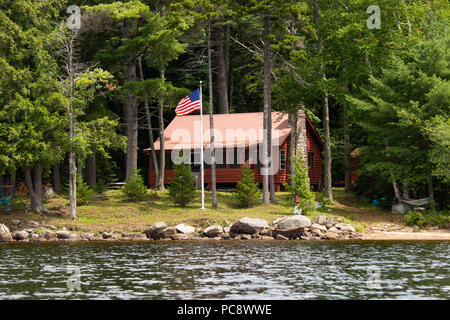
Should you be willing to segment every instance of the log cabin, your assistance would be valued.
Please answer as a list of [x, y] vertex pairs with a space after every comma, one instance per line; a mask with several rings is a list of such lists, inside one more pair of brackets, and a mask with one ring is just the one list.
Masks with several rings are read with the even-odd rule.
[[[233, 187], [240, 179], [242, 167], [247, 164], [255, 174], [255, 182], [262, 183], [260, 151], [262, 146], [263, 128], [263, 112], [250, 113], [214, 114], [214, 122], [216, 161], [216, 183], [218, 188]], [[295, 150], [302, 153], [308, 165], [308, 174], [312, 188], [319, 188], [322, 180], [322, 160], [323, 142], [307, 115], [301, 110], [293, 122], [288, 115], [280, 112], [272, 112], [272, 129], [273, 161], [275, 190], [280, 191], [283, 183], [288, 182], [289, 168], [289, 159], [291, 144], [295, 143]], [[169, 184], [173, 175], [173, 164], [182, 149], [194, 175], [199, 175], [200, 167], [199, 154], [201, 142], [200, 115], [189, 115], [180, 117], [175, 117], [164, 131], [165, 149], [165, 164], [164, 185]], [[209, 115], [203, 115], [203, 138], [205, 173], [204, 181], [207, 186], [211, 183], [210, 154], [210, 138]], [[151, 188], [155, 186], [155, 173], [151, 155], [151, 149], [147, 148], [143, 151], [148, 153], [150, 162], [148, 181]], [[160, 139], [158, 138], [153, 145], [158, 159], [160, 151]], [[292, 132], [296, 132], [296, 137], [291, 137]], [[294, 125], [296, 130], [291, 130]]]

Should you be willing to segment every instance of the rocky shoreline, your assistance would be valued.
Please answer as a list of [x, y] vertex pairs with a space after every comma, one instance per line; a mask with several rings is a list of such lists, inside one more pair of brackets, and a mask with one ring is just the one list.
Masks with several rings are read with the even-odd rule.
[[180, 224], [176, 226], [169, 226], [162, 222], [154, 223], [150, 228], [139, 234], [129, 234], [105, 231], [100, 234], [88, 233], [77, 234], [64, 229], [60, 230], [53, 226], [40, 224], [34, 221], [28, 221], [12, 220], [10, 227], [0, 223], [0, 242], [47, 242], [60, 241], [64, 242], [73, 241], [139, 241], [162, 240], [282, 240], [346, 240], [365, 239], [350, 224], [344, 223], [339, 218], [322, 215], [317, 217], [313, 224], [307, 216], [297, 215], [276, 219], [270, 224], [264, 219], [244, 217], [235, 222], [224, 227], [220, 225], [212, 225], [203, 229], [185, 224]]

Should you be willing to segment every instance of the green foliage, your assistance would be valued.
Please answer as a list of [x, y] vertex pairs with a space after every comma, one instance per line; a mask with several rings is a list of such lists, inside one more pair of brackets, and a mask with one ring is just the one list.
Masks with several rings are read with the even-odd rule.
[[421, 228], [428, 226], [438, 226], [444, 228], [446, 228], [450, 222], [450, 215], [448, 211], [443, 211], [441, 212], [433, 210], [428, 210], [422, 213], [417, 211], [411, 210], [406, 215], [404, 219], [406, 224], [410, 226], [417, 226]]
[[237, 184], [237, 188], [233, 195], [239, 206], [240, 207], [251, 207], [257, 199], [259, 194], [258, 189], [258, 183], [255, 182], [254, 178], [254, 174], [247, 165], [243, 167], [241, 174], [241, 179]]
[[195, 181], [189, 166], [183, 162], [179, 164], [174, 164], [174, 176], [171, 180], [170, 184], [168, 188], [169, 196], [174, 203], [183, 207], [186, 207], [190, 202], [194, 200], [195, 196]]
[[94, 194], [94, 190], [88, 186], [86, 182], [84, 182], [80, 176], [81, 175], [77, 175], [77, 185], [76, 189], [77, 197], [77, 205], [83, 205], [87, 204], [91, 200], [91, 196]]
[[315, 204], [315, 198], [314, 194], [310, 189], [309, 181], [308, 176], [308, 169], [302, 155], [298, 154], [295, 158], [294, 163], [294, 175], [289, 175], [289, 179], [294, 182], [294, 187], [289, 184], [285, 184], [285, 186], [291, 195], [291, 201], [296, 199], [297, 195], [300, 199], [298, 206], [302, 209], [302, 213], [307, 213], [314, 208]]
[[130, 176], [130, 177], [126, 179], [125, 183], [122, 189], [122, 192], [127, 198], [128, 199], [132, 201], [137, 201], [145, 199], [147, 195], [147, 188], [144, 183], [144, 179], [142, 177], [139, 173], [139, 171], [134, 171]]

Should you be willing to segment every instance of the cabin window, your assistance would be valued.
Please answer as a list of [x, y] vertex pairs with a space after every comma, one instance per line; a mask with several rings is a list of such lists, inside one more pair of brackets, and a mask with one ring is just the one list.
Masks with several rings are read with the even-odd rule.
[[229, 168], [240, 168], [241, 164], [244, 164], [245, 162], [243, 158], [245, 155], [243, 151], [244, 150], [237, 150], [231, 151], [231, 150], [227, 153]]
[[216, 155], [215, 153], [216, 159], [216, 168], [219, 169], [223, 169], [227, 168], [226, 162], [225, 159], [225, 149], [216, 149]]
[[286, 170], [286, 150], [280, 150], [280, 170]]
[[173, 163], [171, 157], [171, 153], [166, 153], [165, 156], [165, 170], [172, 170], [173, 168]]
[[309, 167], [313, 167], [314, 165], [314, 154], [313, 152], [309, 152], [308, 155], [308, 165]]
[[191, 152], [191, 171], [194, 172], [200, 172], [200, 163], [201, 165], [200, 158], [200, 152]]

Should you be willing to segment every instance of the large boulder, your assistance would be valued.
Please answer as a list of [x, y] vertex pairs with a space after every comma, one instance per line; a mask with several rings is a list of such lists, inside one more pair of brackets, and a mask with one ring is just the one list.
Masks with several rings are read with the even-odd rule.
[[309, 218], [305, 216], [301, 215], [296, 215], [284, 219], [280, 222], [279, 223], [278, 222], [277, 229], [287, 229], [298, 228], [303, 227], [303, 228], [311, 226], [311, 222]]
[[29, 233], [26, 231], [22, 230], [20, 231], [14, 231], [12, 234], [13, 239], [18, 240], [24, 240], [29, 238]]
[[156, 240], [162, 238], [161, 233], [161, 231], [168, 227], [167, 226], [164, 222], [156, 222], [148, 229], [144, 231], [150, 239], [154, 239]]
[[58, 239], [69, 239], [71, 235], [69, 231], [63, 230], [59, 230], [61, 231], [57, 231], [56, 234]]
[[157, 240], [162, 239], [166, 239], [170, 238], [174, 235], [177, 234], [177, 231], [175, 227], [167, 227], [157, 233], [153, 234], [152, 239]]
[[43, 233], [42, 237], [48, 240], [52, 240], [57, 238], [57, 234], [54, 232], [48, 230]]
[[13, 241], [13, 239], [12, 235], [8, 232], [0, 232], [0, 242], [8, 242]]
[[223, 233], [224, 231], [222, 227], [223, 226], [217, 225], [213, 225], [204, 229], [204, 233], [207, 237], [212, 238], [216, 237]]
[[312, 230], [319, 230], [324, 232], [328, 231], [327, 230], [326, 226], [325, 226], [321, 224], [315, 223], [309, 228]]
[[5, 225], [0, 223], [0, 233], [8, 233], [10, 232], [9, 228]]
[[21, 227], [22, 228], [39, 228], [40, 226], [41, 225], [38, 222], [34, 221], [29, 220], [31, 221], [26, 221], [22, 222]]
[[177, 231], [177, 232], [183, 234], [191, 234], [195, 232], [195, 227], [189, 225], [183, 224], [179, 224], [175, 227]]
[[272, 235], [275, 239], [279, 235], [281, 235], [289, 239], [295, 239], [305, 235], [304, 230], [305, 232], [305, 228], [303, 227], [296, 227], [298, 228], [293, 228], [279, 229], [277, 228], [272, 230]]
[[243, 234], [253, 234], [258, 233], [262, 230], [269, 227], [268, 223], [266, 220], [258, 218], [254, 218], [244, 217], [246, 218], [242, 218], [233, 224], [230, 229], [230, 232], [234, 233]]
[[316, 217], [315, 222], [314, 220], [315, 224], [323, 225], [326, 225], [329, 220], [328, 216], [324, 215], [318, 215], [320, 216]]
[[339, 223], [334, 226], [338, 229], [340, 229], [342, 231], [352, 232], [356, 232], [355, 228], [351, 225], [346, 223]]

